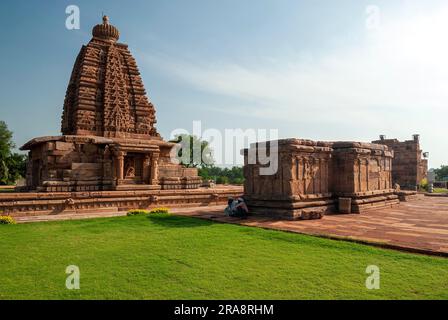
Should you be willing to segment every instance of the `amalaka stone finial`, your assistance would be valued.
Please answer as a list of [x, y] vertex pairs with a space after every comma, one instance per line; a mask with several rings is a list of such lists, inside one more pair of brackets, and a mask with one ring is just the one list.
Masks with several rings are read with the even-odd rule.
[[119, 33], [118, 29], [109, 23], [109, 17], [105, 14], [102, 19], [104, 23], [96, 25], [93, 29], [92, 32], [93, 37], [98, 38], [104, 40], [115, 42], [119, 39]]

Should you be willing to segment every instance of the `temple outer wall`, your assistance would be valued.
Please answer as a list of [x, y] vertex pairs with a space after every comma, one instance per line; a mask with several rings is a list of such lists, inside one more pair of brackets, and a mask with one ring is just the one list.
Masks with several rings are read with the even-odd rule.
[[70, 192], [93, 191], [122, 190], [192, 189], [200, 188], [202, 181], [196, 168], [187, 168], [181, 165], [171, 163], [170, 156], [171, 144], [160, 141], [148, 141], [128, 140], [124, 142], [101, 137], [85, 136], [55, 136], [34, 139], [22, 148], [30, 151], [26, 177], [28, 191], [51, 192]]
[[[332, 212], [357, 213], [375, 208], [392, 206], [399, 203], [398, 197], [394, 193], [392, 185], [392, 166], [393, 152], [389, 151], [387, 146], [367, 143], [353, 142], [317, 142], [309, 140], [292, 139], [276, 140], [276, 147], [270, 148], [273, 142], [252, 144], [250, 148], [243, 150], [245, 161], [244, 171], [245, 179], [245, 195], [249, 209], [255, 214], [271, 216], [278, 218], [295, 219], [315, 219]], [[260, 169], [266, 166], [253, 155], [278, 153], [278, 171], [272, 175], [262, 175]]]
[[[390, 151], [387, 146], [369, 143], [353, 142], [337, 142], [332, 143], [333, 153], [332, 162], [331, 189], [340, 204], [342, 199], [350, 199], [351, 203], [351, 207], [350, 212], [357, 213], [375, 208], [392, 206], [399, 203], [398, 197], [394, 193], [394, 189], [392, 183], [392, 169], [393, 151]], [[345, 208], [339, 211], [348, 211]]]
[[385, 136], [380, 136], [380, 139], [372, 142], [372, 143], [384, 145], [388, 146], [390, 150], [394, 151], [392, 178], [394, 184], [400, 185], [401, 189], [414, 190], [419, 186], [423, 179], [427, 179], [428, 163], [427, 159], [422, 158], [423, 153], [420, 147], [420, 139], [419, 135], [414, 135], [412, 140], [409, 140], [401, 142], [396, 139], [386, 139]]
[[[329, 175], [331, 154], [332, 150], [328, 143], [309, 141], [311, 140], [286, 139], [278, 141], [277, 146], [273, 147], [269, 144], [253, 144], [250, 149], [242, 150], [245, 157], [244, 175], [245, 179], [245, 197], [251, 213], [289, 219], [313, 219], [320, 218], [326, 213], [334, 210], [334, 201], [329, 190]], [[274, 175], [264, 175], [261, 170], [264, 166], [260, 160], [259, 154], [278, 154], [278, 169]], [[265, 153], [267, 148], [269, 152]]]

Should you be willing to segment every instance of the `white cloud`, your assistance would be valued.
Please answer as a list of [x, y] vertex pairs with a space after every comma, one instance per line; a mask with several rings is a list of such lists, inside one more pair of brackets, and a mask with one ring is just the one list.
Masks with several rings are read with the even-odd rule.
[[[413, 16], [402, 17], [389, 21], [384, 20], [379, 31], [366, 31], [364, 42], [345, 48], [340, 48], [314, 59], [298, 58], [294, 61], [283, 61], [267, 57], [255, 67], [228, 63], [189, 62], [160, 56], [146, 56], [147, 62], [204, 91], [240, 99], [240, 106], [222, 108], [222, 112], [241, 112], [241, 106], [252, 116], [288, 122], [301, 119], [321, 125], [345, 124], [349, 126], [357, 122], [374, 134], [384, 133], [403, 139], [416, 132], [421, 133], [425, 149], [431, 152], [431, 165], [438, 166], [448, 160], [448, 143], [446, 126], [448, 115], [446, 104], [448, 100], [448, 42], [446, 38], [448, 31], [448, 8]], [[380, 123], [387, 123], [387, 131]]]

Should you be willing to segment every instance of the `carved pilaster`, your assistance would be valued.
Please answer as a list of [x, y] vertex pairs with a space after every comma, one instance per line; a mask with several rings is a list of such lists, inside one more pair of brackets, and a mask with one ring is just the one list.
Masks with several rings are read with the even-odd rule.
[[158, 177], [158, 164], [159, 154], [158, 152], [154, 152], [151, 156], [151, 173], [150, 184], [153, 185], [157, 185], [159, 184]]
[[116, 162], [115, 160], [116, 166], [116, 170], [117, 184], [121, 184], [123, 183], [124, 175], [124, 158], [127, 152], [119, 151], [115, 153], [116, 157]]

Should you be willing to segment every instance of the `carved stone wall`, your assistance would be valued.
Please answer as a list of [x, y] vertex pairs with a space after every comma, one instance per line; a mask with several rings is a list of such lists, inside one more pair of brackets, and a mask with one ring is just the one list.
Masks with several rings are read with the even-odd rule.
[[112, 188], [114, 179], [112, 167], [112, 158], [108, 150], [107, 141], [99, 139], [75, 136], [64, 136], [62, 137], [49, 137], [44, 141], [40, 141], [35, 148], [31, 148], [29, 155], [29, 162], [27, 178], [27, 185], [32, 189], [40, 191], [51, 192], [88, 191], [109, 190]]
[[[263, 214], [292, 219], [305, 219], [320, 218], [324, 213], [332, 210], [334, 202], [331, 197], [328, 185], [331, 154], [332, 150], [329, 143], [295, 139], [278, 140], [275, 148], [272, 143], [262, 144], [253, 144], [250, 149], [244, 150], [245, 160], [244, 172], [245, 180], [245, 193], [251, 212], [258, 214]], [[263, 174], [262, 169], [267, 167], [259, 158], [259, 153], [273, 155], [278, 153], [278, 170], [273, 174]]]
[[336, 198], [351, 198], [351, 212], [359, 212], [369, 209], [393, 205], [399, 203], [398, 198], [394, 193], [392, 181], [392, 168], [393, 152], [388, 150], [387, 146], [369, 143], [353, 142], [336, 142], [331, 144], [333, 148], [331, 188]]
[[238, 197], [242, 195], [242, 187], [227, 187], [223, 188], [188, 190], [148, 190], [126, 191], [94, 191], [70, 192], [26, 193], [0, 193], [0, 215], [23, 216], [69, 213], [108, 212], [108, 213], [128, 210], [137, 208], [146, 209], [163, 206], [167, 206], [171, 208], [180, 207], [194, 207], [212, 205], [222, 205], [226, 204], [229, 197]]
[[[366, 143], [346, 142], [317, 142], [308, 140], [292, 139], [286, 139], [261, 144], [253, 144], [250, 148], [243, 151], [245, 158], [244, 172], [245, 178], [245, 196], [252, 213], [292, 219], [302, 219], [319, 218], [326, 213], [335, 211], [340, 198], [350, 199], [350, 212], [357, 212], [381, 206], [387, 206], [399, 203], [392, 187], [391, 174], [393, 153], [385, 146]], [[261, 169], [266, 167], [258, 157], [260, 153], [273, 155], [278, 153], [278, 170], [271, 174], [262, 174]], [[272, 164], [273, 157], [268, 165]]]
[[92, 31], [92, 38], [88, 44], [82, 47], [73, 67], [65, 98], [62, 119], [62, 136], [35, 138], [24, 145], [21, 149], [31, 151], [27, 171], [27, 185], [29, 190], [51, 192], [115, 190], [193, 189], [200, 187], [202, 180], [195, 169], [190, 169], [170, 162], [170, 151], [174, 144], [162, 140], [155, 127], [156, 120], [154, 107], [147, 97], [139, 71], [127, 45], [118, 43], [119, 30], [110, 24], [108, 18], [104, 16], [103, 23], [95, 26]]
[[393, 184], [398, 183], [402, 189], [416, 190], [414, 189], [420, 184], [423, 179], [427, 178], [428, 164], [427, 159], [423, 158], [423, 154], [420, 145], [420, 140], [419, 135], [414, 135], [412, 140], [409, 140], [401, 142], [396, 139], [387, 139], [381, 135], [380, 140], [372, 141], [374, 143], [388, 146], [394, 153], [392, 178]]
[[[108, 36], [106, 28], [102, 32], [97, 30], [89, 43], [81, 48], [73, 68], [66, 94], [62, 119], [62, 134], [67, 135], [91, 135], [111, 137], [123, 137], [146, 138], [159, 136], [154, 126], [156, 122], [154, 106], [148, 99], [137, 65], [129, 50], [127, 45], [115, 42], [118, 38]], [[107, 26], [115, 29], [107, 20], [100, 27]]]

